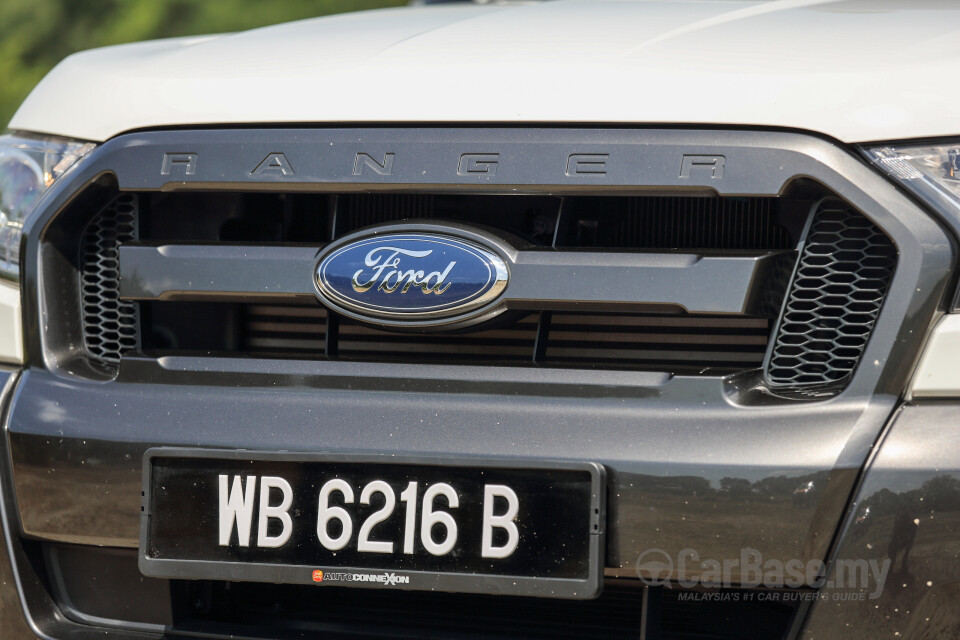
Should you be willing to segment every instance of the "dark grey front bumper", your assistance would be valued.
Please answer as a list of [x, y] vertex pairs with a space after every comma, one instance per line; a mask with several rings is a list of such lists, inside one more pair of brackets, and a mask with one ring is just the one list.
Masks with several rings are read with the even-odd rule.
[[[17, 391], [9, 432], [23, 530], [29, 535], [55, 541], [128, 547], [138, 546], [141, 479], [140, 460], [149, 446], [205, 447], [268, 450], [503, 457], [586, 461], [603, 464], [609, 472], [606, 568], [630, 576], [640, 553], [656, 547], [674, 556], [688, 546], [709, 557], [737, 558], [742, 548], [755, 548], [770, 559], [823, 559], [861, 465], [857, 460], [844, 460], [852, 446], [866, 450], [892, 410], [892, 399], [862, 403], [834, 402], [740, 409], [726, 406], [722, 384], [716, 380], [619, 373], [585, 382], [574, 372], [529, 371], [510, 381], [519, 372], [399, 366], [392, 378], [363, 375], [370, 367], [335, 362], [323, 376], [321, 363], [281, 364], [222, 362], [219, 375], [209, 376], [211, 363], [172, 359], [161, 362], [129, 362], [142, 382], [93, 383], [61, 380], [41, 371], [27, 371]], [[754, 483], [770, 477], [799, 479], [760, 502], [749, 494], [732, 494], [711, 489], [727, 477]], [[799, 503], [792, 492], [813, 477], [814, 488]]]

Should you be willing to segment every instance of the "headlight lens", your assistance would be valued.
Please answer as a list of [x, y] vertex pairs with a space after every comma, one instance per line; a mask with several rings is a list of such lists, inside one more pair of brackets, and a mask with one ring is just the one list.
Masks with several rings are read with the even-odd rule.
[[19, 249], [24, 220], [34, 209], [40, 196], [74, 165], [94, 149], [94, 144], [49, 137], [30, 138], [4, 134], [0, 139], [0, 276], [15, 281], [19, 279]]
[[929, 145], [891, 145], [865, 149], [868, 156], [887, 174], [896, 179], [915, 194], [939, 210], [960, 220], [960, 140], [951, 144]]
[[[896, 144], [865, 149], [867, 156], [882, 170], [937, 211], [957, 222], [954, 227], [960, 226], [960, 141], [944, 144]], [[960, 397], [960, 330], [960, 313], [950, 313], [941, 318], [929, 337], [912, 384], [911, 397], [939, 398]]]

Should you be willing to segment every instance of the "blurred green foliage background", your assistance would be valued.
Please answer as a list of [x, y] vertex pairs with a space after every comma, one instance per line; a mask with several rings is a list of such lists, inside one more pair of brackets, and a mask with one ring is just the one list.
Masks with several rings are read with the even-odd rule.
[[347, 11], [403, 5], [406, 0], [0, 0], [0, 130], [8, 122], [24, 98], [45, 73], [70, 53], [96, 47], [157, 38], [235, 31], [288, 21]]

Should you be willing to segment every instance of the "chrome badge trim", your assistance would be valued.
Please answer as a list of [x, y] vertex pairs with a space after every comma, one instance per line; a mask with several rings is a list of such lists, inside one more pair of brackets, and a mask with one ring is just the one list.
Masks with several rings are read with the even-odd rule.
[[472, 319], [478, 321], [501, 312], [487, 308], [505, 292], [509, 277], [507, 262], [492, 248], [458, 236], [454, 232], [381, 229], [351, 235], [322, 251], [315, 272], [316, 293], [324, 304], [352, 318], [393, 326], [420, 327], [456, 323]]

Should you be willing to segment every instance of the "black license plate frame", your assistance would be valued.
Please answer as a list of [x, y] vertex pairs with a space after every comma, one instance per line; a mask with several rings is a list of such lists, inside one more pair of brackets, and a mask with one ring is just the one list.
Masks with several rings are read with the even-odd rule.
[[[140, 572], [149, 577], [305, 584], [327, 587], [366, 587], [580, 599], [596, 598], [602, 588], [605, 508], [605, 470], [600, 463], [459, 456], [442, 457], [300, 452], [279, 452], [161, 447], [148, 450], [144, 457], [139, 560]], [[442, 508], [463, 520], [464, 549], [453, 548], [448, 559], [425, 552], [421, 536], [415, 553], [403, 554], [396, 543], [392, 554], [362, 554], [356, 549], [362, 518], [352, 518], [351, 547], [332, 552], [320, 542], [316, 524], [311, 536], [306, 522], [318, 517], [322, 503], [311, 512], [309, 505], [322, 481], [337, 477], [352, 485], [355, 499], [348, 505], [342, 492], [336, 504], [345, 509], [360, 508], [361, 489], [377, 477], [398, 490], [404, 480], [423, 481], [423, 487], [405, 507], [419, 503], [427, 487], [449, 477], [455, 480], [457, 496], [463, 493], [459, 509]], [[499, 559], [480, 558], [475, 545], [478, 514], [478, 477], [492, 487], [511, 482], [519, 491], [519, 505], [533, 505], [525, 512], [532, 524], [522, 524], [517, 548], [525, 554], [507, 559], [510, 571], [497, 571]], [[300, 496], [288, 510], [293, 513], [292, 536], [280, 552], [257, 546], [259, 491], [267, 472], [272, 479], [287, 474]], [[247, 488], [253, 476], [253, 514], [245, 547], [235, 512], [231, 519], [231, 538], [225, 547], [216, 540], [224, 515], [224, 498], [213, 491], [227, 478], [228, 491]], [[398, 502], [390, 513], [397, 538], [411, 531], [396, 522], [403, 511]], [[266, 506], [276, 506], [276, 490], [268, 490]], [[372, 497], [362, 509], [378, 507]], [[522, 509], [516, 519], [518, 528], [525, 514]], [[277, 522], [267, 526], [276, 533]], [[174, 513], [180, 520], [173, 526]]]

